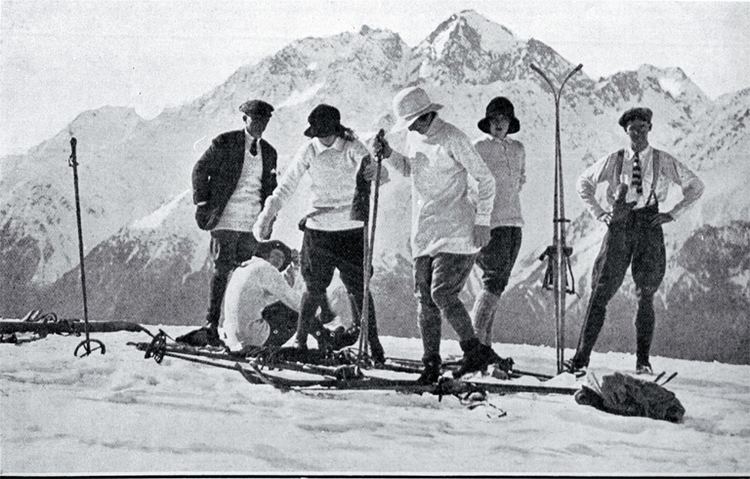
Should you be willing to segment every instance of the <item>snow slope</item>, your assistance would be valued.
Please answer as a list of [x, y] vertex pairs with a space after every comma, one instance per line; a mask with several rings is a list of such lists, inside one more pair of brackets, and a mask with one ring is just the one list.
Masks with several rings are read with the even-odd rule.
[[[491, 395], [488, 404], [469, 410], [452, 397], [406, 395], [390, 392], [280, 392], [268, 386], [249, 385], [238, 373], [168, 358], [159, 366], [125, 342], [147, 340], [147, 336], [128, 332], [97, 336], [107, 344], [107, 354], [75, 359], [72, 353], [79, 338], [54, 337], [21, 346], [0, 344], [0, 474], [70, 473], [81, 474], [138, 473], [354, 474], [363, 473], [517, 473], [618, 475], [623, 474], [750, 474], [750, 385], [750, 367], [653, 357], [654, 367], [680, 373], [669, 385], [688, 411], [682, 424], [612, 415], [576, 404], [572, 397], [534, 394]], [[554, 348], [496, 344], [497, 351], [513, 357], [519, 367], [548, 372], [554, 367]], [[633, 369], [634, 356], [620, 353], [593, 354], [592, 367], [599, 377], [611, 371]], [[422, 350], [418, 339], [387, 338], [383, 342], [389, 355], [417, 358]], [[455, 341], [443, 342], [443, 355], [459, 353]], [[187, 328], [172, 327], [166, 332], [175, 336]]]

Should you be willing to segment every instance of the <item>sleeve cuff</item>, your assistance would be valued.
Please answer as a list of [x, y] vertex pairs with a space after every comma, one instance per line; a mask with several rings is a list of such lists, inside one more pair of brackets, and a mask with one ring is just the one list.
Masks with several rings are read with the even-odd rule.
[[487, 214], [477, 214], [475, 220], [475, 225], [484, 226], [490, 226], [491, 215]]

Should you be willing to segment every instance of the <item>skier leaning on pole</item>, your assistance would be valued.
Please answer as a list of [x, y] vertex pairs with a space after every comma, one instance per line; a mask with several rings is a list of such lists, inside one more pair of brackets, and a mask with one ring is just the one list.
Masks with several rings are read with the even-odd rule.
[[[308, 118], [309, 126], [303, 134], [311, 139], [302, 146], [280, 180], [277, 188], [267, 201], [253, 228], [257, 236], [264, 239], [270, 235], [271, 226], [278, 212], [294, 193], [304, 175], [309, 175], [311, 180], [310, 211], [299, 224], [304, 233], [301, 254], [301, 271], [306, 287], [301, 300], [300, 313], [294, 345], [297, 349], [306, 350], [308, 333], [318, 330], [315, 312], [326, 299], [326, 290], [332, 279], [334, 270], [338, 269], [343, 283], [358, 305], [364, 304], [364, 221], [351, 218], [353, 198], [361, 195], [357, 185], [368, 184], [375, 178], [377, 168], [364, 144], [358, 140], [351, 129], [341, 126], [339, 110], [330, 105], [320, 104], [312, 110]], [[374, 363], [384, 363], [385, 355], [379, 340], [372, 296], [368, 294], [367, 335]], [[387, 181], [387, 170], [383, 169], [383, 181]]]
[[[494, 361], [476, 337], [469, 314], [459, 298], [459, 294], [473, 268], [476, 253], [490, 241], [490, 217], [493, 203], [495, 182], [491, 173], [472, 145], [468, 137], [456, 127], [437, 116], [442, 105], [432, 102], [423, 88], [411, 87], [398, 92], [393, 101], [393, 109], [397, 120], [392, 132], [408, 128], [407, 147], [405, 154], [393, 151], [386, 140], [378, 135], [372, 146], [378, 156], [389, 159], [390, 164], [404, 175], [412, 177], [412, 207], [411, 248], [414, 259], [415, 294], [418, 299], [418, 322], [424, 348], [423, 359], [424, 368], [418, 380], [422, 384], [434, 383], [439, 379], [441, 371], [440, 345], [441, 337], [441, 322], [444, 317], [458, 334], [464, 355], [462, 366], [455, 374], [456, 378], [466, 373], [484, 369]], [[468, 180], [469, 175], [478, 182], [478, 204], [472, 201]]]

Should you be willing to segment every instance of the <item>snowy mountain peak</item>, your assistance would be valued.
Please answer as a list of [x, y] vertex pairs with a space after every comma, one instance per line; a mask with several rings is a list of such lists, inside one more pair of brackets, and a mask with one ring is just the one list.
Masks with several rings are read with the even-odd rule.
[[647, 64], [643, 64], [638, 68], [637, 73], [639, 77], [655, 79], [659, 87], [665, 92], [676, 98], [683, 96], [692, 101], [703, 102], [708, 99], [703, 91], [694, 83], [690, 80], [681, 68], [675, 67], [660, 68]]
[[508, 29], [487, 19], [473, 10], [465, 10], [457, 14], [454, 14], [442, 23], [420, 44], [419, 48], [429, 48], [434, 52], [435, 56], [450, 55], [454, 43], [480, 51], [500, 53], [505, 51], [516, 43], [517, 39]]
[[493, 62], [501, 55], [514, 49], [520, 42], [508, 29], [485, 18], [472, 10], [466, 10], [453, 15], [443, 22], [424, 40], [415, 49], [415, 55], [421, 59], [419, 71], [420, 78], [442, 81], [447, 80], [454, 83], [465, 81], [472, 83], [481, 83], [489, 79], [488, 73], [493, 70]]

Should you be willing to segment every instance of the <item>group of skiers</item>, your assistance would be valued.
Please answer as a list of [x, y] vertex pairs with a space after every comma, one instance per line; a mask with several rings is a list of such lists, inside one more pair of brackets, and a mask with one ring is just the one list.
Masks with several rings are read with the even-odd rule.
[[[351, 206], [368, 200], [378, 166], [369, 152], [384, 160], [380, 185], [389, 182], [389, 167], [412, 180], [411, 252], [424, 366], [419, 383], [437, 382], [441, 372], [440, 340], [443, 318], [457, 332], [464, 357], [456, 378], [502, 361], [492, 348], [493, 319], [520, 249], [523, 222], [519, 194], [526, 180], [524, 144], [509, 137], [521, 129], [511, 101], [503, 96], [492, 99], [477, 127], [483, 134], [472, 142], [464, 132], [438, 115], [443, 106], [432, 101], [421, 87], [409, 87], [399, 92], [393, 100], [394, 132], [408, 129], [404, 151], [395, 151], [381, 134], [368, 147], [342, 124], [339, 109], [322, 103], [309, 113], [306, 140], [282, 175], [276, 176], [276, 150], [261, 137], [275, 109], [263, 100], [250, 100], [240, 106], [246, 128], [218, 135], [194, 167], [192, 179], [198, 226], [210, 231], [213, 269], [205, 331], [208, 344], [225, 344], [232, 352], [254, 347], [279, 347], [293, 337], [296, 351], [306, 352], [308, 335], [313, 334], [321, 348], [338, 348], [356, 341], [364, 295], [364, 257], [367, 217]], [[603, 321], [607, 303], [618, 289], [631, 262], [638, 297], [637, 330], [637, 373], [650, 372], [649, 351], [654, 325], [653, 296], [664, 275], [665, 261], [661, 224], [672, 220], [701, 196], [704, 184], [687, 168], [668, 154], [648, 146], [652, 111], [638, 106], [625, 112], [618, 121], [630, 138], [630, 146], [600, 159], [580, 175], [577, 191], [595, 217], [609, 226], [594, 267], [591, 298], [575, 356], [564, 365], [573, 373], [585, 368]], [[270, 238], [276, 216], [293, 195], [305, 174], [310, 180], [309, 209], [298, 224], [304, 235], [298, 261], [286, 244]], [[355, 327], [334, 334], [322, 326], [333, 317], [326, 294], [336, 269], [351, 299]], [[368, 292], [367, 336], [373, 362], [384, 363], [386, 355], [379, 340], [374, 303]], [[470, 313], [458, 297], [476, 263], [482, 271], [482, 287]], [[666, 199], [669, 182], [682, 186], [683, 200], [669, 213], [658, 212], [658, 204]], [[594, 196], [597, 184], [606, 183], [610, 212], [599, 205]], [[301, 295], [292, 285], [297, 262], [305, 284]]]

